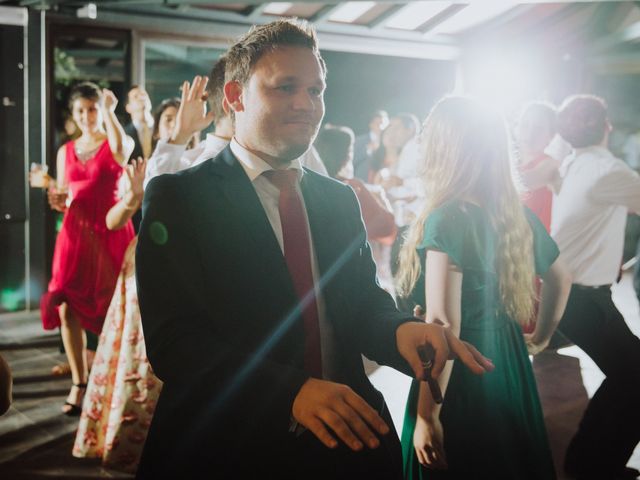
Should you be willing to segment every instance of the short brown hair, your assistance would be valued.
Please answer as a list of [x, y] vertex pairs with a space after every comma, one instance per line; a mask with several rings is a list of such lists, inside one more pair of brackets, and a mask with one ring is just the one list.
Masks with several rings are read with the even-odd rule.
[[350, 128], [342, 126], [326, 125], [320, 132], [315, 141], [314, 145], [327, 170], [328, 175], [335, 178], [338, 173], [347, 163], [349, 159], [349, 151], [354, 142], [354, 133]]
[[226, 56], [225, 81], [236, 81], [242, 84], [246, 83], [250, 77], [253, 68], [262, 55], [281, 46], [295, 46], [309, 48], [319, 60], [323, 73], [326, 73], [326, 66], [320, 54], [316, 34], [313, 26], [304, 20], [292, 19], [281, 19], [264, 25], [254, 26], [229, 49]]
[[583, 148], [600, 144], [604, 138], [608, 128], [607, 111], [607, 104], [602, 98], [592, 95], [576, 95], [568, 98], [564, 101], [558, 112], [558, 133], [574, 148]]
[[223, 106], [224, 95], [225, 73], [226, 56], [224, 54], [215, 62], [209, 75], [209, 80], [207, 87], [209, 106], [214, 115], [214, 123], [218, 122], [226, 116]]

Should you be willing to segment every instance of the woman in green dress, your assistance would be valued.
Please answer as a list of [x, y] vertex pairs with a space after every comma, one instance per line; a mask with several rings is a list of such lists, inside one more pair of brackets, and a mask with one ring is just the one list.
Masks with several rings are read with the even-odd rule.
[[[410, 229], [401, 253], [398, 280], [399, 292], [416, 305], [426, 305], [426, 321], [444, 324], [463, 340], [472, 344], [494, 361], [495, 369], [481, 376], [471, 375], [456, 362], [450, 362], [438, 380], [444, 399], [443, 404], [436, 404], [426, 383], [414, 381], [408, 399], [402, 435], [406, 479], [555, 479], [555, 473], [534, 377], [528, 356], [544, 349], [564, 310], [571, 280], [558, 257], [558, 248], [534, 214], [522, 206], [512, 178], [507, 132], [500, 116], [471, 99], [463, 97], [449, 97], [439, 101], [426, 120], [421, 137], [426, 198], [424, 209]], [[523, 335], [521, 326], [531, 318], [534, 300], [534, 278], [537, 273], [544, 281], [537, 324], [533, 334]]]

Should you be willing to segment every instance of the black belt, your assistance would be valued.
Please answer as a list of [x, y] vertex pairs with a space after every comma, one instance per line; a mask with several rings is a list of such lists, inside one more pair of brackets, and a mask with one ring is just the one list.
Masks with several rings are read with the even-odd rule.
[[607, 284], [591, 286], [584, 285], [578, 284], [572, 284], [572, 287], [576, 288], [576, 289], [588, 291], [599, 290], [610, 290], [612, 286], [612, 284]]

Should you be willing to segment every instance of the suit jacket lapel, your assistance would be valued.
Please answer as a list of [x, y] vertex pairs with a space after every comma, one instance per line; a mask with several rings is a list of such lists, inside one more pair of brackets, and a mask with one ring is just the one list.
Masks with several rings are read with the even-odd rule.
[[327, 270], [329, 260], [324, 239], [328, 237], [326, 233], [329, 227], [327, 215], [329, 211], [323, 191], [319, 186], [318, 182], [313, 182], [309, 174], [305, 172], [300, 185], [310, 226], [312, 238], [320, 272], [320, 276], [323, 276]]
[[217, 157], [210, 161], [210, 173], [217, 181], [219, 187], [228, 201], [229, 208], [227, 214], [233, 217], [234, 232], [230, 232], [232, 242], [236, 242], [244, 248], [252, 249], [262, 252], [261, 256], [270, 275], [278, 276], [276, 278], [290, 279], [283, 255], [270, 223], [254, 188], [241, 165], [227, 146]]

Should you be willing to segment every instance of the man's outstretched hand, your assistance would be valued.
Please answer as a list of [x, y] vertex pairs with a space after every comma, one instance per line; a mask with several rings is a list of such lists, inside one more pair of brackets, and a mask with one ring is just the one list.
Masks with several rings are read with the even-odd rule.
[[431, 372], [434, 379], [440, 375], [447, 360], [456, 358], [464, 364], [475, 374], [482, 374], [494, 369], [493, 363], [479, 352], [475, 347], [468, 343], [460, 340], [448, 329], [440, 325], [417, 322], [409, 322], [401, 325], [396, 331], [396, 340], [398, 351], [410, 365], [415, 374], [415, 379], [424, 380], [424, 372], [422, 363], [417, 348], [429, 343], [435, 350], [434, 363]]

